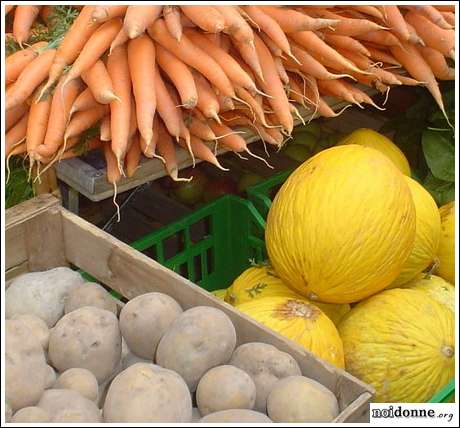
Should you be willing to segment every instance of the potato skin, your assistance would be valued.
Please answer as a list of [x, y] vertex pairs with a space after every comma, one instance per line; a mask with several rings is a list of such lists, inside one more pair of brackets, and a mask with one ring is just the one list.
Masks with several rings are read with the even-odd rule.
[[255, 410], [264, 413], [266, 412], [266, 403], [267, 397], [275, 383], [280, 379], [288, 376], [297, 375], [301, 375], [301, 370], [294, 358], [288, 354], [279, 350], [275, 347], [268, 344], [257, 342], [252, 342], [241, 345], [235, 350], [229, 363], [241, 369], [250, 375], [257, 387]]
[[65, 300], [64, 310], [65, 314], [84, 306], [91, 306], [110, 311], [116, 315], [118, 314], [118, 310], [116, 301], [105, 288], [98, 284], [93, 282], [86, 282], [71, 290]]
[[228, 363], [236, 343], [236, 333], [232, 322], [224, 312], [215, 308], [203, 306], [198, 306], [187, 310], [173, 322], [160, 341], [156, 355], [156, 363], [163, 367], [176, 371], [182, 376], [192, 392], [196, 390], [199, 381], [206, 372], [213, 367]]
[[107, 393], [104, 405], [103, 412], [105, 422], [120, 423], [137, 423], [148, 422], [169, 423], [183, 423], [190, 422], [192, 418], [192, 402], [190, 393], [184, 380], [175, 372], [152, 365], [154, 364], [138, 363], [129, 367], [118, 375], [112, 382]]
[[46, 386], [48, 371], [45, 355], [39, 340], [32, 336], [29, 329], [23, 321], [19, 320], [6, 320], [5, 327], [5, 391], [6, 399], [14, 412], [24, 407], [33, 406], [38, 402], [44, 391]]
[[120, 362], [121, 354], [121, 337], [116, 316], [110, 312], [102, 309], [86, 306], [71, 312], [58, 321], [50, 336], [49, 349], [49, 356], [53, 366], [61, 373], [70, 368], [85, 368], [92, 372], [100, 383], [110, 376]]
[[16, 319], [20, 320], [25, 323], [30, 330], [33, 336], [37, 338], [42, 346], [45, 352], [46, 352], [48, 348], [50, 332], [48, 327], [46, 323], [42, 319], [35, 315], [31, 314], [16, 314], [10, 319]]
[[339, 411], [338, 403], [334, 394], [328, 389], [314, 380], [303, 376], [291, 376], [280, 380], [274, 385], [267, 399], [267, 412], [269, 416], [274, 422], [293, 423], [323, 423], [330, 422], [338, 415]]
[[222, 365], [211, 369], [202, 377], [198, 385], [196, 393], [196, 400], [201, 415], [205, 415], [219, 411], [233, 409], [251, 409], [255, 406], [256, 392], [256, 387], [250, 376], [242, 370], [234, 366], [228, 365]]
[[244, 409], [232, 409], [228, 410], [225, 410], [209, 414], [202, 418], [198, 423], [228, 423], [232, 422], [237, 423], [272, 423], [273, 421], [266, 415], [262, 413], [252, 410]]
[[179, 304], [171, 297], [162, 293], [154, 292], [138, 296], [128, 302], [121, 311], [120, 316], [120, 329], [123, 337], [131, 352], [142, 358], [153, 361], [158, 344], [162, 336], [172, 323], [183, 311]]
[[71, 368], [60, 374], [55, 384], [55, 388], [60, 389], [66, 389], [73, 390], [80, 393], [81, 395], [90, 400], [96, 402], [98, 398], [98, 383], [96, 378], [93, 373], [86, 369], [80, 368]]
[[51, 422], [51, 417], [48, 412], [38, 407], [32, 406], [26, 407], [21, 409], [14, 414], [11, 421], [13, 423], [42, 423]]

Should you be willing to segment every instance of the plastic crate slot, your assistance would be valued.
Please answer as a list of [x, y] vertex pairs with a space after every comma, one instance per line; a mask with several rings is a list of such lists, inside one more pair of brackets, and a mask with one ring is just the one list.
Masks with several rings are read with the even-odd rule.
[[190, 235], [190, 239], [194, 244], [212, 235], [212, 225], [211, 216], [206, 216], [193, 224], [189, 226]]
[[203, 279], [202, 260], [202, 255], [200, 254], [198, 255], [193, 257], [193, 268], [194, 272], [193, 278], [194, 276], [194, 282], [199, 282]]
[[185, 232], [183, 229], [178, 231], [174, 234], [162, 240], [162, 246], [164, 253], [164, 260], [168, 261], [170, 259], [176, 255], [184, 251], [186, 247], [185, 236]]
[[186, 278], [189, 278], [189, 274], [188, 263], [185, 263], [179, 266], [179, 268], [178, 273], [182, 276]]
[[149, 247], [142, 251], [141, 252], [145, 255], [157, 261], [159, 261], [157, 253], [157, 246], [153, 245], [154, 246]]

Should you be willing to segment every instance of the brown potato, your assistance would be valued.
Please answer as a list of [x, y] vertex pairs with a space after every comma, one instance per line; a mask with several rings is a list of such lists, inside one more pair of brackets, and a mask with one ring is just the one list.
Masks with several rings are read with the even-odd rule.
[[51, 422], [51, 417], [48, 412], [38, 407], [32, 406], [23, 408], [16, 412], [12, 418], [11, 423], [44, 423]]
[[272, 423], [272, 420], [266, 415], [262, 413], [252, 410], [244, 409], [232, 409], [228, 410], [225, 410], [209, 414], [202, 418], [199, 422], [202, 423]]
[[96, 402], [98, 398], [98, 383], [96, 378], [92, 372], [86, 369], [80, 368], [71, 368], [59, 375], [55, 384], [55, 389], [67, 389], [76, 391], [89, 400]]
[[98, 307], [98, 308], [107, 310], [117, 315], [118, 311], [117, 303], [116, 301], [105, 288], [98, 284], [93, 282], [86, 282], [71, 290], [65, 299], [64, 312], [66, 314], [81, 307], [88, 306]]

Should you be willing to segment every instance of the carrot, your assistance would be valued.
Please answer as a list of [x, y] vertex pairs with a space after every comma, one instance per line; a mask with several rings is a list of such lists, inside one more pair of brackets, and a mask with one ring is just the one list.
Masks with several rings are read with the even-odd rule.
[[140, 6], [133, 6], [128, 6], [125, 16], [123, 26], [130, 39], [136, 38], [146, 31], [147, 27], [153, 23], [160, 15], [162, 11], [162, 6], [158, 5]]
[[281, 58], [279, 57], [274, 57], [273, 60], [275, 64], [280, 79], [284, 85], [288, 85], [289, 83], [289, 77], [287, 74], [285, 69]]
[[425, 83], [427, 88], [430, 92], [448, 121], [447, 116], [438, 84], [431, 69], [415, 46], [403, 42], [403, 47], [392, 47], [391, 51], [393, 55], [403, 66], [414, 79]]
[[366, 15], [368, 15], [378, 19], [379, 20], [383, 21], [384, 19], [384, 15], [380, 12], [378, 8], [372, 6], [362, 5], [347, 5], [346, 8], [349, 9], [354, 9]]
[[93, 22], [103, 23], [113, 18], [124, 16], [128, 6], [124, 5], [114, 5], [110, 6], [96, 6], [91, 14], [91, 18]]
[[165, 24], [171, 36], [179, 42], [180, 42], [182, 35], [183, 31], [180, 16], [180, 9], [176, 6], [163, 6], [163, 15], [165, 22]]
[[333, 111], [331, 108], [327, 103], [325, 100], [320, 97], [319, 99], [318, 108], [318, 112], [321, 116], [329, 118], [338, 117], [346, 108], [350, 107], [350, 105], [346, 105], [343, 109], [338, 112]]
[[103, 149], [104, 156], [106, 161], [106, 169], [107, 181], [112, 184], [114, 189], [113, 202], [116, 207], [117, 211], [117, 221], [120, 222], [120, 208], [116, 201], [117, 191], [117, 184], [121, 178], [121, 169], [119, 164], [119, 160], [113, 152], [110, 144], [107, 142], [102, 145]]
[[434, 6], [433, 7], [439, 11], [450, 12], [455, 13], [455, 6], [454, 4], [446, 5], [437, 5], [437, 4]]
[[410, 11], [405, 16], [406, 21], [413, 26], [415, 30], [427, 46], [439, 51], [445, 56], [455, 59], [455, 32], [452, 30], [446, 30], [439, 27], [428, 19], [414, 11]]
[[254, 93], [257, 89], [254, 82], [247, 73], [243, 70], [235, 59], [221, 48], [207, 39], [205, 36], [192, 29], [187, 29], [183, 32], [190, 40], [194, 44], [201, 47], [209, 55], [215, 60], [232, 82], [249, 90]]
[[155, 75], [155, 47], [154, 43], [148, 35], [144, 34], [134, 39], [130, 40], [128, 44], [128, 61], [130, 74], [132, 83], [136, 109], [137, 122], [140, 134], [146, 141], [148, 146], [152, 138], [153, 119], [156, 111]]
[[400, 66], [402, 65], [389, 53], [385, 51], [380, 50], [368, 45], [366, 45], [366, 47], [370, 53], [370, 57], [374, 60], [383, 62], [383, 63]]
[[239, 98], [246, 102], [251, 109], [253, 116], [265, 126], [267, 125], [262, 106], [248, 91], [241, 87], [236, 87], [236, 92]]
[[360, 34], [354, 37], [360, 40], [370, 42], [382, 46], [401, 46], [400, 42], [397, 37], [388, 31], [382, 30], [376, 31], [371, 31], [367, 33]]
[[317, 30], [329, 27], [335, 27], [340, 21], [336, 19], [331, 19], [313, 18], [303, 13], [297, 11], [276, 6], [264, 6], [258, 6], [264, 13], [272, 17], [279, 25], [285, 33], [292, 33], [302, 31], [310, 31]]
[[324, 33], [324, 41], [331, 46], [335, 48], [343, 48], [357, 52], [367, 56], [370, 56], [369, 50], [362, 44], [358, 41], [349, 36], [330, 34], [332, 33]]
[[91, 92], [90, 88], [86, 88], [79, 94], [73, 103], [69, 114], [69, 118], [76, 112], [84, 111], [95, 107], [99, 105], [95, 99], [92, 92]]
[[[93, 150], [102, 147], [103, 142], [97, 138], [93, 138], [88, 141], [84, 143], [83, 154], [81, 148], [76, 147], [80, 141], [78, 138], [72, 139], [72, 144], [70, 148], [63, 153], [60, 159], [62, 160], [67, 159], [74, 157], [80, 156]], [[69, 146], [71, 140], [68, 140]]]
[[112, 81], [115, 92], [120, 100], [115, 100], [110, 103], [111, 122], [111, 147], [114, 155], [115, 155], [120, 173], [123, 174], [122, 167], [129, 140], [131, 109], [131, 82], [129, 70], [127, 50], [125, 45], [121, 45], [114, 50], [107, 60], [107, 70]]
[[105, 66], [101, 60], [97, 60], [95, 64], [86, 71], [82, 73], [81, 77], [91, 91], [96, 101], [101, 104], [107, 104], [119, 98], [114, 94], [112, 82]]
[[6, 92], [5, 110], [8, 110], [24, 102], [47, 77], [57, 50], [51, 49], [45, 51], [29, 63], [23, 70], [16, 80]]
[[447, 23], [451, 25], [453, 27], [455, 27], [455, 14], [451, 12], [441, 12], [441, 14]]
[[262, 82], [262, 87], [265, 93], [269, 94], [272, 97], [267, 100], [276, 113], [280, 123], [286, 132], [290, 134], [293, 128], [293, 120], [289, 108], [289, 103], [273, 59], [270, 52], [261, 39], [257, 36], [255, 36], [255, 42], [257, 53], [261, 63], [265, 83]]
[[208, 6], [201, 5], [199, 6], [195, 5], [187, 6], [182, 5], [180, 8], [184, 15], [197, 26], [206, 32], [215, 33], [221, 32], [225, 27], [225, 19], [220, 12], [220, 7]]
[[220, 105], [217, 96], [208, 82], [201, 74], [195, 73], [194, 75], [194, 79], [198, 94], [197, 109], [203, 113], [206, 118], [213, 118], [219, 121], [218, 114], [220, 110]]
[[[39, 101], [38, 100], [40, 93], [40, 87], [36, 92], [34, 100], [31, 104], [29, 112], [29, 119], [27, 124], [26, 139], [27, 152], [32, 154], [44, 142], [50, 115], [52, 100], [52, 96], [49, 95], [48, 97]], [[34, 163], [34, 159], [31, 154], [31, 162]]]
[[259, 36], [263, 41], [272, 54], [272, 55], [277, 57], [281, 57], [283, 56], [283, 52], [266, 34], [260, 31]]
[[22, 103], [17, 106], [5, 112], [5, 130], [7, 131], [20, 120], [23, 115], [28, 111], [28, 107], [26, 103]]
[[41, 98], [44, 93], [56, 83], [62, 74], [66, 66], [72, 64], [79, 55], [84, 46], [90, 37], [98, 28], [100, 24], [92, 23], [91, 16], [95, 6], [84, 6], [80, 13], [75, 20], [65, 35], [57, 50], [53, 63], [49, 70], [49, 76], [40, 96]]
[[429, 5], [419, 5], [415, 6], [408, 6], [411, 10], [424, 16], [428, 20], [437, 26], [441, 28], [446, 30], [450, 30], [453, 28], [444, 18], [440, 11], [434, 7]]
[[48, 123], [43, 144], [37, 147], [33, 155], [39, 161], [41, 156], [48, 157], [56, 153], [59, 148], [62, 144], [71, 108], [81, 89], [81, 81], [77, 79], [73, 81], [64, 88], [63, 85], [65, 77], [63, 76], [58, 84], [52, 97]]
[[380, 110], [384, 110], [386, 109], [382, 108], [375, 104], [373, 100], [363, 91], [356, 86], [349, 83], [345, 81], [342, 81], [342, 84], [352, 93], [355, 100], [359, 103], [364, 103], [369, 104], [376, 108]]
[[91, 36], [74, 62], [71, 68], [66, 75], [64, 86], [72, 80], [80, 76], [84, 72], [90, 69], [110, 46], [112, 42], [122, 27], [122, 23], [119, 18], [115, 18], [102, 24]]
[[157, 145], [159, 154], [164, 158], [164, 163], [166, 171], [171, 178], [175, 181], [187, 181], [189, 180], [179, 179], [178, 176], [179, 169], [177, 164], [176, 151], [175, 145], [171, 136], [167, 131], [162, 121], [158, 121], [158, 127], [157, 125], [158, 135], [158, 140]]
[[131, 144], [129, 149], [126, 155], [125, 164], [127, 177], [132, 177], [135, 173], [139, 166], [140, 161], [142, 152], [141, 151], [138, 134], [135, 134], [132, 138]]
[[[7, 157], [7, 162], [12, 156], [19, 155], [26, 153], [26, 144], [24, 143], [20, 143], [12, 147], [10, 151], [5, 151], [5, 153]], [[6, 170], [7, 168], [7, 177], [6, 181], [8, 184], [10, 172], [7, 164]]]
[[100, 126], [100, 140], [103, 141], [110, 141], [111, 139], [111, 128], [110, 130], [111, 125], [111, 121], [110, 114], [108, 114], [102, 118]]
[[137, 125], [137, 117], [135, 100], [133, 96], [131, 96], [130, 102], [131, 106], [131, 110], [129, 128], [128, 138], [128, 142], [130, 141], [132, 137], [137, 131], [138, 130]]
[[186, 64], [185, 64], [169, 51], [160, 45], [156, 45], [157, 55], [157, 60], [158, 64], [165, 74], [171, 81], [177, 90], [181, 100], [181, 106], [187, 109], [195, 108], [198, 99], [198, 95], [192, 73]]
[[284, 32], [276, 20], [269, 15], [263, 12], [260, 8], [256, 6], [243, 6], [244, 11], [248, 14], [251, 19], [258, 25], [261, 30], [260, 36], [264, 39], [264, 34], [283, 52], [288, 56], [292, 56], [291, 49], [287, 38]]
[[395, 32], [400, 38], [405, 41], [409, 41], [410, 37], [410, 34], [403, 16], [399, 10], [398, 6], [394, 5], [387, 5], [382, 7], [386, 8], [385, 9], [387, 18], [387, 22], [394, 34]]
[[220, 94], [217, 94], [217, 98], [219, 103], [219, 110], [222, 112], [233, 110], [235, 109], [235, 106], [232, 99], [228, 97], [226, 97]]
[[438, 51], [429, 47], [420, 47], [418, 48], [424, 59], [431, 69], [436, 78], [440, 80], [455, 80], [455, 69], [448, 66], [444, 56]]
[[78, 112], [72, 117], [67, 126], [64, 137], [64, 140], [79, 135], [83, 132], [90, 128], [98, 122], [108, 113], [109, 109], [108, 105], [100, 105], [84, 111]]
[[218, 10], [220, 14], [221, 13], [225, 20], [225, 27], [223, 31], [228, 34], [236, 41], [240, 43], [252, 45], [254, 44], [254, 34], [251, 28], [239, 11], [237, 7], [233, 6], [225, 5], [220, 5]]
[[47, 46], [47, 42], [41, 41], [43, 42], [38, 42], [27, 48], [16, 52], [6, 57], [5, 64], [5, 82], [8, 84], [13, 83], [18, 77], [27, 65], [35, 59], [39, 54], [41, 49], [45, 48]]
[[15, 7], [14, 5], [6, 5], [5, 8], [5, 15], [9, 14]]
[[5, 135], [5, 156], [7, 157], [13, 148], [25, 140], [26, 136], [27, 128], [29, 113], [25, 113], [22, 117]]
[[30, 35], [30, 31], [33, 24], [35, 20], [39, 13], [41, 6], [34, 6], [18, 5], [15, 11], [13, 25], [13, 35], [19, 45], [22, 47], [22, 44], [27, 41]]
[[216, 136], [208, 124], [200, 120], [192, 115], [188, 115], [185, 119], [185, 123], [189, 130], [191, 134], [205, 141], [211, 141], [216, 139]]
[[[200, 139], [192, 135], [191, 138], [191, 148], [195, 157], [202, 160], [210, 163], [214, 165], [220, 169], [225, 171], [229, 171], [222, 167], [211, 149]], [[178, 143], [181, 147], [186, 148], [186, 144], [180, 139]]]
[[348, 88], [344, 85], [343, 85], [341, 80], [318, 80], [317, 82], [319, 90], [320, 90], [321, 94], [333, 96], [340, 99], [347, 101], [354, 104], [360, 105], [354, 97], [352, 92], [350, 92]]
[[[157, 157], [163, 161], [165, 160], [156, 154], [155, 153], [159, 138], [159, 132], [158, 130], [160, 121], [159, 115], [155, 115], [154, 119], [153, 128], [153, 136], [151, 142], [147, 147], [147, 143], [140, 135], [139, 142], [142, 152], [146, 157], [151, 158]], [[165, 131], [169, 139], [173, 138]]]
[[[352, 63], [342, 56], [334, 49], [327, 44], [314, 33], [310, 31], [304, 31], [290, 34], [290, 37], [305, 49], [313, 57], [324, 65], [330, 67], [340, 70], [352, 71], [358, 73], [363, 73], [363, 71], [358, 68]], [[297, 56], [297, 50], [293, 54]]]
[[235, 95], [233, 87], [230, 81], [222, 69], [216, 61], [203, 50], [193, 43], [184, 34], [180, 43], [171, 36], [167, 30], [163, 19], [158, 19], [153, 25], [148, 28], [149, 35], [158, 43], [175, 55], [185, 63], [198, 71], [206, 77], [223, 95], [232, 97]]
[[256, 51], [255, 46], [245, 43], [238, 43], [234, 40], [234, 45], [238, 51], [244, 61], [261, 81], [263, 81], [264, 77], [262, 69], [259, 58]]
[[123, 27], [122, 27], [112, 42], [109, 49], [109, 56], [115, 48], [122, 45], [128, 41], [129, 39], [128, 35]]

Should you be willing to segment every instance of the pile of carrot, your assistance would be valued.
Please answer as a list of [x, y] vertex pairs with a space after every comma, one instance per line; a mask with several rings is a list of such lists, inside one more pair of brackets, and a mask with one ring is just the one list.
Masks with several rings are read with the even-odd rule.
[[338, 116], [325, 101], [325, 96], [331, 96], [362, 108], [364, 103], [379, 108], [361, 87], [370, 86], [385, 94], [394, 85], [425, 85], [443, 112], [444, 108], [437, 80], [454, 80], [455, 7], [446, 5], [403, 5], [271, 6], [191, 5], [187, 6], [123, 5], [80, 6], [78, 16], [62, 39], [55, 42], [27, 44], [34, 24], [45, 21], [51, 6], [6, 6], [6, 13], [13, 15], [11, 36], [23, 48], [6, 58], [6, 156], [21, 155], [43, 171], [59, 160], [78, 155], [76, 148], [86, 131], [98, 125], [99, 135], [88, 141], [88, 147], [102, 149], [107, 163], [107, 178], [114, 186], [124, 176], [133, 176], [142, 156], [161, 158], [168, 174], [179, 181], [176, 148], [186, 148], [193, 160], [200, 159], [221, 167], [216, 157], [214, 144], [239, 154], [252, 154], [238, 129], [245, 127], [258, 134], [265, 143], [280, 147], [292, 132], [299, 105], [307, 108], [310, 116]]

